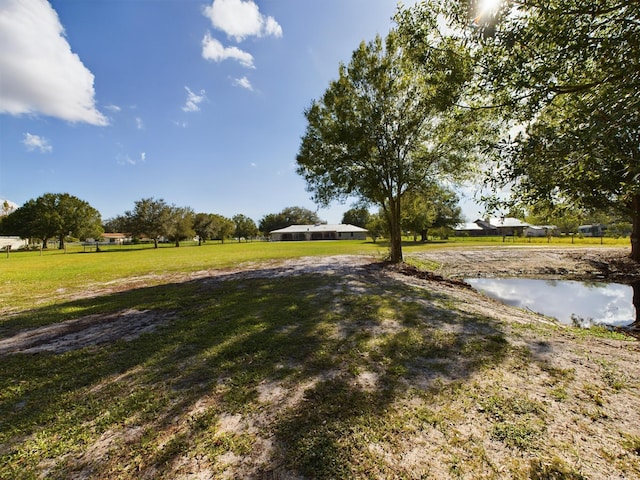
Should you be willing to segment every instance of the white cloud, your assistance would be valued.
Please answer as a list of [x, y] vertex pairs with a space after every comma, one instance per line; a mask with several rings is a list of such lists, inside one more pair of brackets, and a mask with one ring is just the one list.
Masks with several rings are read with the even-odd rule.
[[105, 107], [105, 108], [111, 111], [116, 113], [121, 111], [121, 107], [118, 106], [113, 104], [111, 104], [106, 106]]
[[207, 32], [204, 37], [202, 43], [202, 56], [207, 60], [218, 62], [228, 59], [236, 60], [242, 65], [248, 68], [254, 68], [253, 59], [252, 55], [234, 46], [232, 47], [225, 47], [216, 39], [215, 39]]
[[34, 135], [30, 133], [25, 133], [22, 143], [26, 146], [28, 151], [33, 151], [37, 149], [42, 153], [48, 153], [52, 152], [52, 147], [47, 139], [38, 135]]
[[203, 14], [209, 18], [215, 28], [225, 32], [229, 37], [233, 38], [238, 42], [250, 36], [270, 36], [281, 37], [283, 33], [281, 27], [275, 19], [270, 16], [266, 17], [260, 13], [258, 6], [251, 0], [213, 0], [212, 5], [204, 8]]
[[253, 87], [250, 82], [246, 76], [243, 77], [234, 79], [233, 84], [234, 86], [238, 86], [242, 88], [244, 88], [248, 90], [253, 91]]
[[188, 124], [187, 122], [183, 121], [173, 121], [174, 125], [181, 128], [187, 128]]
[[183, 111], [188, 112], [193, 112], [200, 111], [200, 107], [199, 104], [203, 102], [206, 98], [206, 93], [204, 89], [197, 93], [193, 92], [189, 87], [186, 86], [184, 87], [187, 92], [187, 99], [185, 104], [182, 108]]
[[127, 154], [119, 154], [116, 156], [116, 160], [119, 165], [136, 165], [136, 161], [133, 159]]
[[94, 96], [94, 76], [84, 65], [77, 54], [73, 53], [69, 44], [64, 35], [64, 30], [55, 11], [46, 0], [3, 0], [0, 15], [0, 44], [2, 48], [0, 55], [0, 70], [2, 74], [2, 87], [0, 91], [0, 113], [7, 113], [12, 115], [31, 114], [42, 114], [73, 122], [82, 122], [102, 126], [108, 124], [107, 118], [96, 108]]
[[137, 158], [133, 158], [128, 154], [124, 153], [120, 153], [116, 156], [116, 160], [119, 165], [130, 165], [134, 166], [140, 163], [146, 162], [146, 152], [141, 152]]
[[137, 117], [135, 118], [136, 124], [137, 129], [141, 130], [144, 129], [144, 124], [143, 120], [139, 117]]

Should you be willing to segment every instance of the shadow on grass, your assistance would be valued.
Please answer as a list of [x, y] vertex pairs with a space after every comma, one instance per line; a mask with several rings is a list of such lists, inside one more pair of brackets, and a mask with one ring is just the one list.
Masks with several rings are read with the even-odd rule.
[[[368, 447], [401, 429], [388, 414], [409, 389], [438, 389], [438, 379], [464, 381], [476, 371], [503, 361], [510, 349], [499, 324], [487, 319], [468, 316], [441, 306], [448, 299], [384, 278], [377, 267], [349, 267], [279, 278], [276, 270], [254, 271], [252, 277], [241, 274], [133, 290], [36, 309], [15, 316], [2, 326], [1, 338], [16, 334], [20, 324], [39, 325], [133, 309], [171, 320], [131, 341], [112, 341], [62, 353], [12, 354], [1, 356], [0, 392], [0, 476], [67, 478], [71, 476], [171, 478], [179, 474], [205, 470], [213, 475], [231, 467], [241, 477], [276, 475], [279, 470], [318, 479], [390, 474]], [[224, 427], [222, 419], [239, 418], [237, 428]]]

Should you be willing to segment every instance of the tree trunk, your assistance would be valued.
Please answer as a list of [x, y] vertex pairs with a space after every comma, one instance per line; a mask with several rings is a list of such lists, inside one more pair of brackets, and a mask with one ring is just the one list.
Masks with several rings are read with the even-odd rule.
[[400, 199], [390, 199], [389, 210], [390, 247], [390, 261], [393, 263], [400, 263], [403, 261], [402, 246], [402, 240], [400, 208]]
[[636, 316], [635, 321], [631, 325], [632, 328], [636, 328], [640, 329], [640, 282], [636, 282], [632, 284], [633, 292], [633, 305], [635, 306]]
[[64, 235], [60, 235], [59, 238], [59, 247], [57, 247], [61, 250], [64, 249]]
[[427, 237], [428, 231], [427, 229], [421, 231], [421, 242], [426, 243], [428, 240], [428, 235]]
[[636, 262], [640, 262], [640, 194], [635, 194], [632, 198], [632, 221], [631, 246], [631, 253], [630, 257]]
[[157, 250], [158, 246], [158, 239], [156, 236], [154, 239], [154, 248], [156, 248]]

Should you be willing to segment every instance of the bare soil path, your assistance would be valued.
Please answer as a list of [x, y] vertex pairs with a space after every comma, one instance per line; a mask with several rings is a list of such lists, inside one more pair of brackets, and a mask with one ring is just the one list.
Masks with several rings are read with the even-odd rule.
[[[627, 479], [640, 478], [640, 345], [639, 341], [594, 337], [527, 311], [506, 306], [469, 288], [458, 280], [468, 277], [499, 276], [581, 279], [606, 279], [629, 283], [640, 281], [640, 268], [626, 257], [628, 249], [511, 247], [472, 249], [455, 248], [426, 251], [413, 256], [437, 265], [435, 271], [442, 279], [387, 265], [359, 256], [314, 257], [240, 266], [234, 270], [198, 272], [159, 279], [127, 279], [127, 284], [115, 282], [96, 286], [81, 296], [104, 295], [153, 282], [176, 283], [197, 280], [213, 286], [228, 279], [292, 277], [303, 274], [335, 276], [337, 284], [351, 292], [370, 292], [381, 286], [406, 286], [406, 299], [448, 318], [427, 318], [423, 320], [448, 329], [477, 328], [479, 337], [484, 324], [463, 319], [488, 319], [503, 326], [504, 337], [498, 339], [508, 346], [511, 357], [494, 366], [471, 373], [459, 371], [467, 364], [460, 359], [453, 366], [439, 365], [447, 374], [431, 372], [427, 363], [415, 378], [424, 378], [432, 391], [437, 384], [443, 393], [433, 394], [434, 404], [422, 406], [420, 396], [411, 397], [410, 392], [422, 388], [418, 384], [409, 386], [406, 398], [392, 408], [405, 411], [410, 419], [417, 404], [439, 419], [432, 427], [400, 432], [391, 443], [371, 444], [371, 451], [380, 451], [380, 462], [388, 463], [406, 478], [419, 478], [419, 472], [430, 472], [431, 478], [550, 478]], [[257, 438], [250, 454], [221, 460], [224, 473], [216, 477], [208, 464], [177, 465], [174, 478], [302, 478], [279, 464], [271, 435], [264, 434], [283, 409], [298, 408], [312, 386], [302, 383], [293, 387], [274, 382], [261, 384], [259, 394], [264, 405], [258, 413], [228, 415], [220, 413], [221, 430], [241, 430], [247, 425], [261, 426], [250, 433]], [[44, 351], [59, 353], [99, 343], [132, 338], [172, 320], [170, 314], [159, 316], [134, 309], [102, 315], [93, 315], [27, 331], [0, 339], [0, 356]], [[505, 428], [527, 428], [539, 433], [536, 450], [518, 449], [500, 437], [519, 433]], [[110, 444], [89, 446], [83, 462], [99, 464], [101, 449], [112, 448]], [[376, 384], [377, 376], [365, 371], [357, 378], [365, 392]], [[78, 298], [78, 292], [60, 293], [61, 298]], [[456, 458], [462, 459], [457, 471], [454, 467]], [[389, 332], [371, 331], [373, 337]], [[347, 378], [349, 372], [334, 372]], [[425, 301], [425, 291], [433, 300]], [[473, 331], [465, 330], [465, 335], [473, 336]], [[117, 434], [107, 431], [104, 438]]]

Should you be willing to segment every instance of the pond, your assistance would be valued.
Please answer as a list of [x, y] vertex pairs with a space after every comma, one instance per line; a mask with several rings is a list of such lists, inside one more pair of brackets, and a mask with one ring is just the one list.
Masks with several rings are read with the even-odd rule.
[[[506, 304], [530, 310], [556, 319], [565, 324], [575, 324], [574, 320], [584, 326], [600, 323], [615, 326], [623, 326], [631, 324], [638, 318], [637, 304], [634, 308], [634, 288], [640, 289], [640, 285], [634, 286], [612, 283], [586, 282], [559, 280], [544, 280], [520, 278], [473, 278], [464, 280], [478, 290]], [[640, 298], [637, 294], [636, 299]]]

